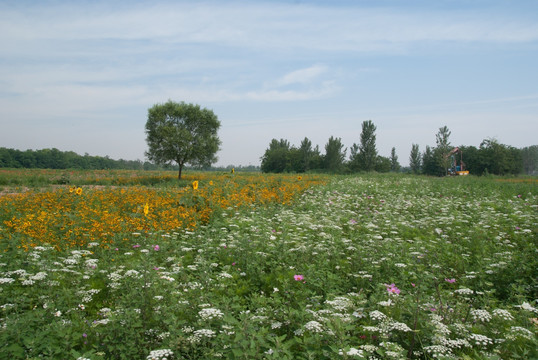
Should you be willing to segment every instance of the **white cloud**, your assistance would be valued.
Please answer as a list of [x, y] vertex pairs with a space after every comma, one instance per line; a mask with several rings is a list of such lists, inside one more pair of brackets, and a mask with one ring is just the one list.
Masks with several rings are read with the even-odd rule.
[[304, 84], [309, 83], [316, 79], [322, 74], [327, 71], [327, 67], [320, 65], [313, 65], [313, 66], [306, 68], [293, 71], [276, 80], [275, 85], [278, 86], [284, 86], [292, 84]]

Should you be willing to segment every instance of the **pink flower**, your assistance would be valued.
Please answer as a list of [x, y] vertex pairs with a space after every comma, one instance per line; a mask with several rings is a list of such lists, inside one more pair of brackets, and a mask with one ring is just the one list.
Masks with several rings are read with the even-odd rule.
[[453, 283], [456, 282], [456, 279], [454, 278], [451, 279], [445, 278], [445, 281], [449, 283]]
[[159, 251], [160, 249], [159, 245], [154, 245], [153, 249], [155, 250], [153, 251]]
[[300, 281], [304, 280], [304, 276], [302, 275], [294, 275], [294, 280], [296, 281]]
[[415, 287], [416, 287], [416, 284], [415, 283], [411, 283], [412, 286]]
[[133, 245], [133, 248], [137, 248], [141, 246], [141, 245], [136, 244], [138, 245]]
[[389, 285], [385, 285], [387, 286], [387, 290], [389, 294], [394, 294], [399, 295], [400, 293], [400, 289], [397, 288], [394, 283], [393, 283]]

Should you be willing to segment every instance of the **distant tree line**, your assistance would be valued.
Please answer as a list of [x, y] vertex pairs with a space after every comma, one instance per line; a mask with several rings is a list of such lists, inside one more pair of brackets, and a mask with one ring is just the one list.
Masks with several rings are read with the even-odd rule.
[[[0, 168], [30, 168], [53, 169], [72, 169], [95, 170], [112, 169], [135, 170], [171, 170], [178, 171], [179, 167], [177, 164], [159, 165], [152, 162], [137, 160], [115, 160], [108, 157], [92, 156], [86, 154], [82, 156], [74, 152], [70, 151], [64, 152], [57, 149], [27, 150], [24, 151], [0, 147]], [[260, 171], [260, 167], [252, 165], [244, 166], [240, 165], [214, 166], [209, 166], [188, 166], [184, 169], [194, 170], [213, 171], [229, 172], [233, 170], [240, 172], [255, 172]]]
[[371, 120], [363, 122], [360, 142], [351, 146], [349, 159], [346, 158], [347, 150], [342, 143], [340, 138], [331, 136], [325, 146], [325, 152], [322, 154], [318, 146], [313, 147], [311, 142], [306, 136], [298, 147], [292, 145], [285, 139], [273, 139], [261, 159], [261, 172], [272, 172], [276, 173], [289, 172], [301, 173], [310, 171], [334, 173], [349, 173], [363, 171], [387, 172], [400, 170], [400, 164], [394, 147], [389, 158], [379, 155], [376, 148], [376, 137], [375, 133], [376, 127]]
[[92, 169], [96, 170], [107, 169], [157, 170], [163, 168], [149, 162], [143, 162], [140, 160], [115, 160], [108, 157], [95, 156], [91, 156], [87, 154], [83, 156], [71, 151], [64, 152], [57, 149], [27, 150], [23, 151], [14, 149], [2, 148], [0, 150], [0, 168], [31, 168], [54, 169]]
[[[425, 150], [421, 155], [418, 144], [413, 144], [409, 158], [410, 169], [413, 173], [440, 176], [447, 175], [455, 160], [461, 168], [475, 175], [517, 175], [522, 174], [535, 175], [538, 171], [538, 144], [520, 149], [500, 143], [495, 139], [484, 139], [478, 148], [474, 146], [458, 146], [458, 155], [448, 156], [454, 147], [450, 144], [449, 137], [451, 133], [446, 126], [440, 128], [436, 136], [436, 147], [426, 146]], [[460, 157], [459, 161], [453, 157]], [[462, 159], [463, 166], [459, 163]]]
[[347, 150], [341, 142], [341, 138], [331, 136], [325, 146], [325, 153], [321, 152], [318, 146], [313, 147], [312, 143], [306, 136], [298, 146], [291, 145], [287, 139], [272, 139], [261, 160], [261, 172], [271, 173], [294, 172], [298, 173], [311, 172], [345, 173], [368, 172], [372, 171], [381, 172], [397, 172], [404, 171], [434, 176], [443, 176], [449, 174], [454, 162], [454, 156], [459, 156], [464, 160], [463, 168], [472, 174], [477, 175], [493, 174], [500, 175], [535, 174], [538, 170], [538, 145], [531, 146], [521, 149], [499, 143], [493, 139], [487, 139], [482, 142], [479, 148], [472, 146], [459, 146], [457, 155], [450, 154], [455, 147], [450, 144], [451, 131], [445, 126], [440, 128], [436, 136], [436, 147], [426, 146], [424, 151], [420, 152], [419, 145], [413, 143], [409, 159], [410, 167], [402, 168], [398, 160], [395, 147], [392, 148], [390, 157], [385, 157], [378, 154], [376, 146], [376, 127], [372, 121], [363, 121], [359, 142], [352, 145], [348, 159], [346, 155]]

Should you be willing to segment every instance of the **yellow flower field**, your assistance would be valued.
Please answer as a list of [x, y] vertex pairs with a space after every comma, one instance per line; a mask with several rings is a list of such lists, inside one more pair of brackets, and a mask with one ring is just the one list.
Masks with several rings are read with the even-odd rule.
[[[26, 250], [37, 245], [48, 244], [58, 249], [83, 246], [90, 242], [98, 242], [102, 246], [110, 246], [133, 233], [138, 233], [184, 229], [192, 230], [201, 225], [207, 223], [216, 212], [223, 212], [247, 206], [275, 203], [288, 204], [308, 187], [326, 181], [326, 177], [316, 176], [272, 175], [252, 174], [224, 174], [201, 173], [185, 177], [181, 183], [189, 185], [178, 187], [110, 186], [99, 186], [91, 185], [74, 187], [67, 185], [46, 192], [34, 190], [22, 193], [0, 196], [0, 240], [9, 241]], [[118, 182], [123, 182], [122, 178], [128, 178], [133, 183], [133, 175], [126, 176], [122, 172], [122, 177], [118, 177]]]

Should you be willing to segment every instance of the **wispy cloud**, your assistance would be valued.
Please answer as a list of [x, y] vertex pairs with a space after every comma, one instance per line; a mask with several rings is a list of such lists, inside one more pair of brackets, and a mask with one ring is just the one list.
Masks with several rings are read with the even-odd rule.
[[314, 65], [307, 68], [297, 70], [290, 72], [286, 74], [282, 77], [276, 80], [275, 85], [278, 86], [284, 86], [292, 84], [304, 84], [312, 82], [313, 80], [317, 78], [327, 70], [326, 66], [318, 65]]

